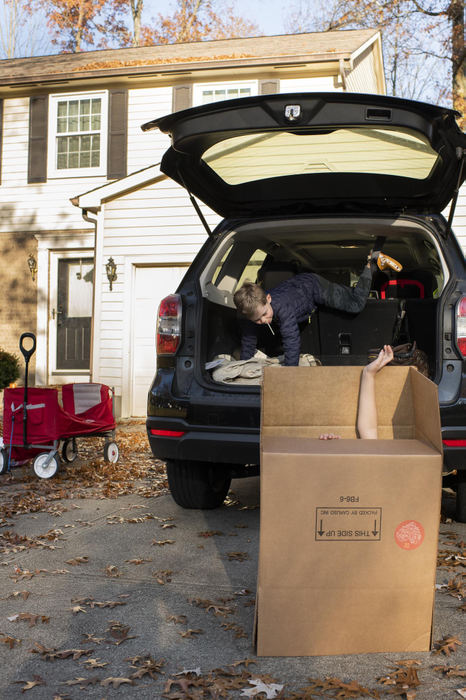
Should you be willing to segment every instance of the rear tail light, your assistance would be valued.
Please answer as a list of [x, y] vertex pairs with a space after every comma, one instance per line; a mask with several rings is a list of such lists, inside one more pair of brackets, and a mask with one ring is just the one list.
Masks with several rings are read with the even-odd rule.
[[170, 355], [175, 354], [179, 346], [181, 338], [181, 299], [179, 294], [174, 294], [168, 296], [161, 301], [158, 311], [156, 338], [156, 349], [158, 355]]
[[466, 297], [462, 297], [458, 302], [456, 312], [456, 342], [458, 349], [463, 357], [466, 358]]

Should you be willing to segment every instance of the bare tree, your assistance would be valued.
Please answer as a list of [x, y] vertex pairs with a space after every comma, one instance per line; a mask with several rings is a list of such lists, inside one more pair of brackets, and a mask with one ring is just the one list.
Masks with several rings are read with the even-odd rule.
[[28, 10], [25, 0], [4, 0], [0, 12], [0, 59], [23, 57], [27, 57], [40, 54], [46, 54], [51, 52], [51, 45], [45, 31], [45, 20], [41, 13], [32, 15]]
[[378, 28], [382, 29], [387, 86], [391, 94], [415, 98], [429, 99], [434, 101], [450, 99], [457, 110], [464, 115], [465, 83], [464, 0], [336, 0], [321, 5], [319, 9], [311, 12], [309, 4], [303, 0], [298, 0], [292, 8], [287, 21], [287, 31], [330, 30], [344, 28]]

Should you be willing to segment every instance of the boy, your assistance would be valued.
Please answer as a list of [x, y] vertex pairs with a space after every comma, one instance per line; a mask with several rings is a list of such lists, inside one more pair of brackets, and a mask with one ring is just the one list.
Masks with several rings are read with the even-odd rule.
[[301, 273], [283, 282], [268, 293], [258, 285], [247, 281], [234, 295], [234, 302], [239, 311], [246, 319], [243, 326], [240, 360], [247, 360], [254, 356], [256, 350], [258, 333], [258, 325], [268, 325], [272, 334], [275, 334], [270, 325], [273, 321], [277, 323], [282, 337], [285, 360], [284, 364], [288, 366], [297, 366], [299, 362], [300, 344], [299, 322], [306, 320], [318, 304], [352, 313], [359, 313], [364, 308], [370, 291], [373, 273], [376, 267], [383, 270], [389, 267], [399, 272], [402, 268], [398, 262], [378, 250], [369, 254], [367, 263], [355, 287], [349, 287], [331, 282], [314, 273]]

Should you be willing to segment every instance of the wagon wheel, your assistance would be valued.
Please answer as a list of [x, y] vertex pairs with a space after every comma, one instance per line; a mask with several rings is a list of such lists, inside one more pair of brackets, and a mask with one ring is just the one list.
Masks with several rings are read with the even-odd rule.
[[119, 456], [119, 448], [115, 442], [109, 442], [104, 444], [104, 457], [105, 461], [112, 463], [117, 463]]
[[64, 461], [68, 463], [72, 463], [76, 459], [78, 455], [78, 450], [75, 437], [64, 440], [61, 453]]
[[[39, 478], [48, 479], [54, 477], [57, 473], [59, 469], [59, 459], [55, 453], [51, 458], [49, 452], [39, 453], [34, 459], [33, 468], [35, 473]], [[51, 460], [46, 464], [49, 459]]]
[[7, 472], [8, 464], [8, 455], [7, 450], [1, 448], [0, 453], [0, 474], [3, 474]]

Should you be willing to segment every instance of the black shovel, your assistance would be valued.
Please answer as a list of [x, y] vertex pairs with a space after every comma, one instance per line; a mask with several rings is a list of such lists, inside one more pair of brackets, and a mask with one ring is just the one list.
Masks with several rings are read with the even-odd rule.
[[[27, 411], [28, 389], [28, 368], [29, 362], [36, 349], [36, 336], [32, 333], [23, 333], [20, 338], [19, 346], [22, 354], [23, 354], [25, 362], [25, 380], [23, 406], [23, 443], [26, 448], [27, 445]], [[27, 338], [31, 339], [33, 346], [28, 349], [24, 346], [24, 340]]]

